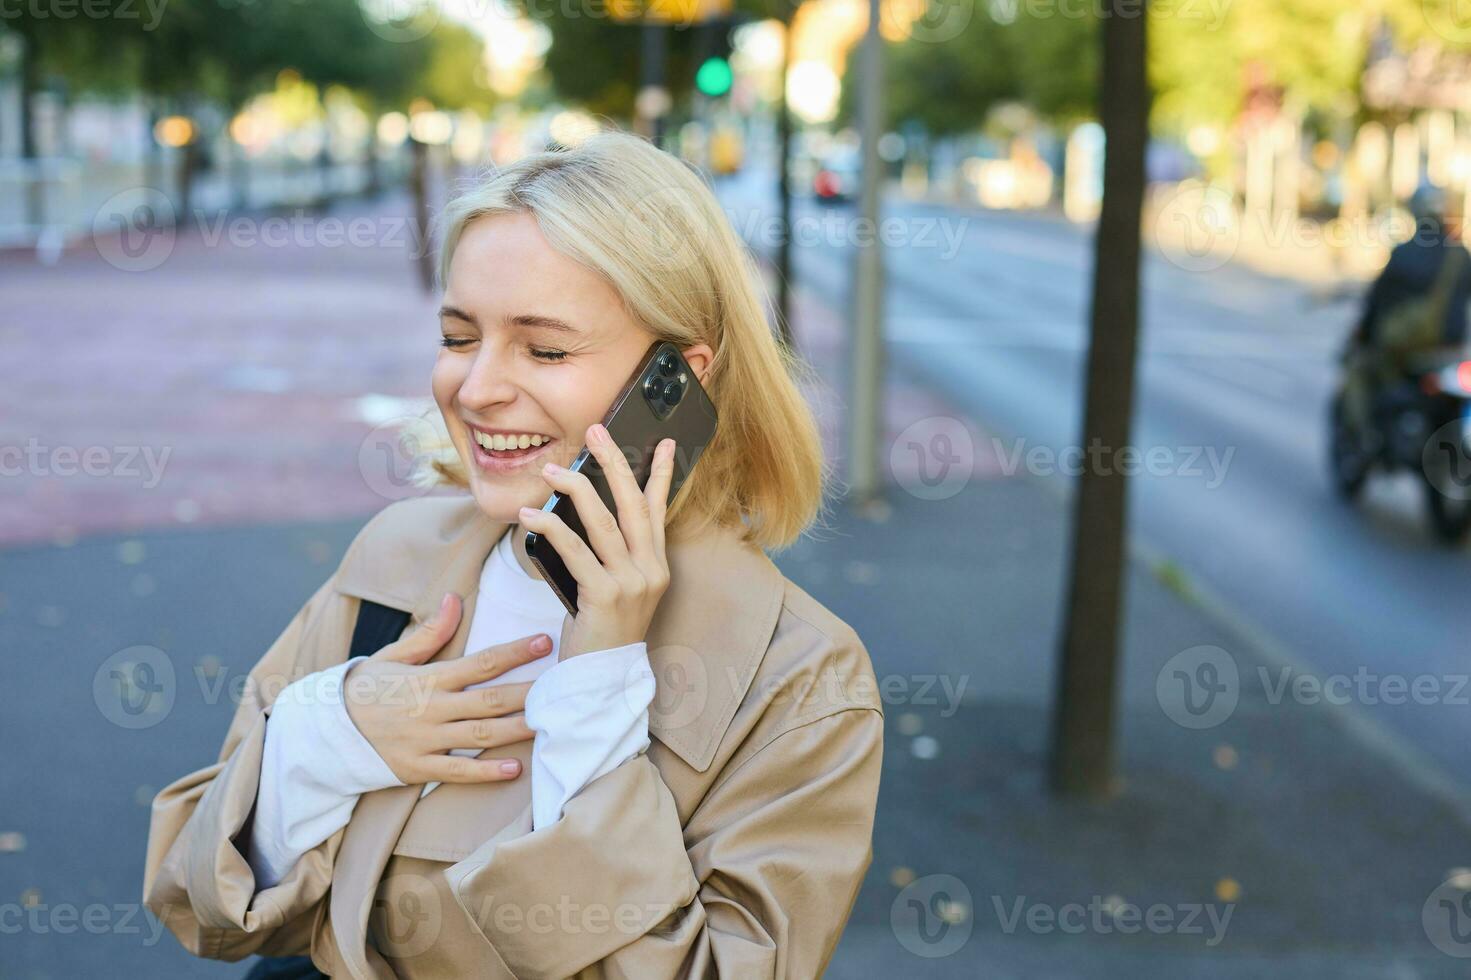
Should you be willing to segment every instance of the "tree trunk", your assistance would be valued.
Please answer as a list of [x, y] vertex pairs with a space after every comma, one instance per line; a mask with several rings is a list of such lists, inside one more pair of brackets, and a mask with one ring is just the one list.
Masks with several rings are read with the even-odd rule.
[[[1072, 555], [1053, 721], [1052, 786], [1059, 793], [1101, 798], [1113, 792], [1115, 692], [1126, 565], [1127, 481], [1114, 464], [1115, 454], [1130, 442], [1139, 311], [1140, 242], [1150, 95], [1146, 73], [1146, 20], [1143, 6], [1132, 15], [1116, 13], [1103, 19], [1100, 113], [1105, 133], [1104, 193], [1094, 248], [1095, 256], [1082, 446], [1087, 460], [1077, 486], [1072, 527]], [[1095, 466], [1094, 446], [1102, 447], [1105, 463]]]
[[366, 185], [364, 191], [365, 195], [375, 199], [381, 195], [382, 189], [382, 175], [377, 143], [376, 126], [370, 126], [368, 137], [364, 153], [364, 165], [366, 169]]
[[23, 36], [20, 59], [19, 88], [19, 122], [21, 141], [21, 155], [26, 167], [26, 223], [39, 234], [45, 219], [45, 191], [41, 176], [41, 165], [38, 154], [35, 112], [35, 101], [40, 89], [40, 63], [37, 41], [31, 36]]
[[230, 165], [231, 207], [237, 210], [243, 210], [249, 208], [250, 194], [250, 163], [245, 146], [231, 138], [226, 141], [230, 149]]
[[[189, 111], [187, 116], [191, 129], [188, 141], [181, 147], [178, 183], [178, 193], [179, 207], [176, 219], [177, 224], [182, 227], [187, 225], [192, 215], [194, 185], [199, 163], [201, 135], [198, 129], [197, 112]], [[188, 109], [193, 110], [191, 104]]]
[[317, 189], [313, 205], [314, 209], [323, 210], [329, 207], [334, 198], [334, 194], [331, 185], [332, 181], [333, 161], [329, 145], [329, 137], [324, 134], [324, 140], [316, 159], [316, 185]]
[[424, 143], [410, 136], [409, 141], [412, 154], [410, 181], [413, 204], [413, 218], [415, 230], [415, 260], [421, 286], [426, 293], [432, 292], [434, 288], [434, 277], [432, 244], [429, 240], [430, 217], [429, 206], [429, 147]]

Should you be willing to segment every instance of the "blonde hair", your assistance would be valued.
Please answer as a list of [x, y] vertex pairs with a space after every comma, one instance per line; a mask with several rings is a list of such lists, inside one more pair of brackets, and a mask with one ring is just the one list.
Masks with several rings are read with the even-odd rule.
[[[569, 148], [536, 153], [479, 177], [440, 214], [439, 280], [442, 289], [456, 245], [470, 221], [503, 214], [531, 214], [552, 247], [607, 279], [632, 317], [657, 338], [684, 347], [703, 342], [715, 352], [704, 386], [720, 415], [716, 435], [670, 505], [666, 525], [672, 533], [696, 533], [709, 526], [742, 527], [741, 538], [768, 549], [786, 549], [821, 516], [831, 473], [824, 458], [817, 422], [799, 386], [820, 384], [810, 366], [777, 340], [765, 317], [765, 292], [753, 257], [734, 231], [710, 189], [687, 165], [639, 136], [604, 130]], [[439, 483], [468, 486], [463, 462], [451, 446], [431, 462]]]

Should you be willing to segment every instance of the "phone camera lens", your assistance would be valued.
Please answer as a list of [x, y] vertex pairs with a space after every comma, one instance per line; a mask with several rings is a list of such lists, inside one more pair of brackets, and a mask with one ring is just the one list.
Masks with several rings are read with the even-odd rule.
[[662, 378], [652, 377], [647, 380], [645, 384], [645, 389], [647, 397], [652, 401], [657, 401], [665, 395], [665, 383]]
[[679, 360], [675, 354], [669, 351], [665, 351], [658, 359], [657, 363], [659, 372], [665, 375], [672, 375], [678, 370], [679, 364]]
[[683, 390], [683, 386], [677, 381], [671, 381], [664, 390], [663, 399], [666, 405], [672, 407], [678, 404], [682, 398]]

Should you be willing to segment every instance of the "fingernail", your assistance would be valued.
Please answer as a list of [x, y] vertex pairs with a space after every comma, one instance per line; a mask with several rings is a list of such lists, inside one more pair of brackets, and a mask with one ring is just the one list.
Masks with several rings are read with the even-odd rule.
[[500, 769], [503, 773], [510, 774], [514, 774], [519, 771], [520, 766], [518, 762], [512, 761], [508, 761], [500, 763]]
[[563, 467], [555, 463], [549, 462], [544, 465], [544, 472], [553, 473], [558, 473], [563, 472]]
[[530, 517], [537, 513], [536, 509], [529, 507], [522, 507], [519, 511], [519, 516], [523, 518]]
[[540, 635], [531, 641], [531, 649], [536, 652], [548, 652], [551, 648], [551, 642], [550, 638], [544, 635]]
[[600, 423], [592, 426], [592, 436], [598, 441], [606, 441], [608, 437], [605, 427]]

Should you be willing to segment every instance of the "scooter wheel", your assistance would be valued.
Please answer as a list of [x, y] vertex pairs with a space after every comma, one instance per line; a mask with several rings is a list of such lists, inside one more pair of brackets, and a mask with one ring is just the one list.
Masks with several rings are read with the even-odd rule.
[[1359, 496], [1366, 482], [1372, 466], [1372, 457], [1365, 451], [1357, 434], [1349, 424], [1344, 414], [1343, 397], [1341, 393], [1334, 396], [1329, 413], [1329, 456], [1330, 478], [1335, 490], [1342, 499], [1351, 502]]
[[1445, 495], [1428, 476], [1425, 483], [1427, 506], [1433, 527], [1439, 539], [1448, 546], [1459, 546], [1465, 542], [1471, 529], [1471, 500]]

